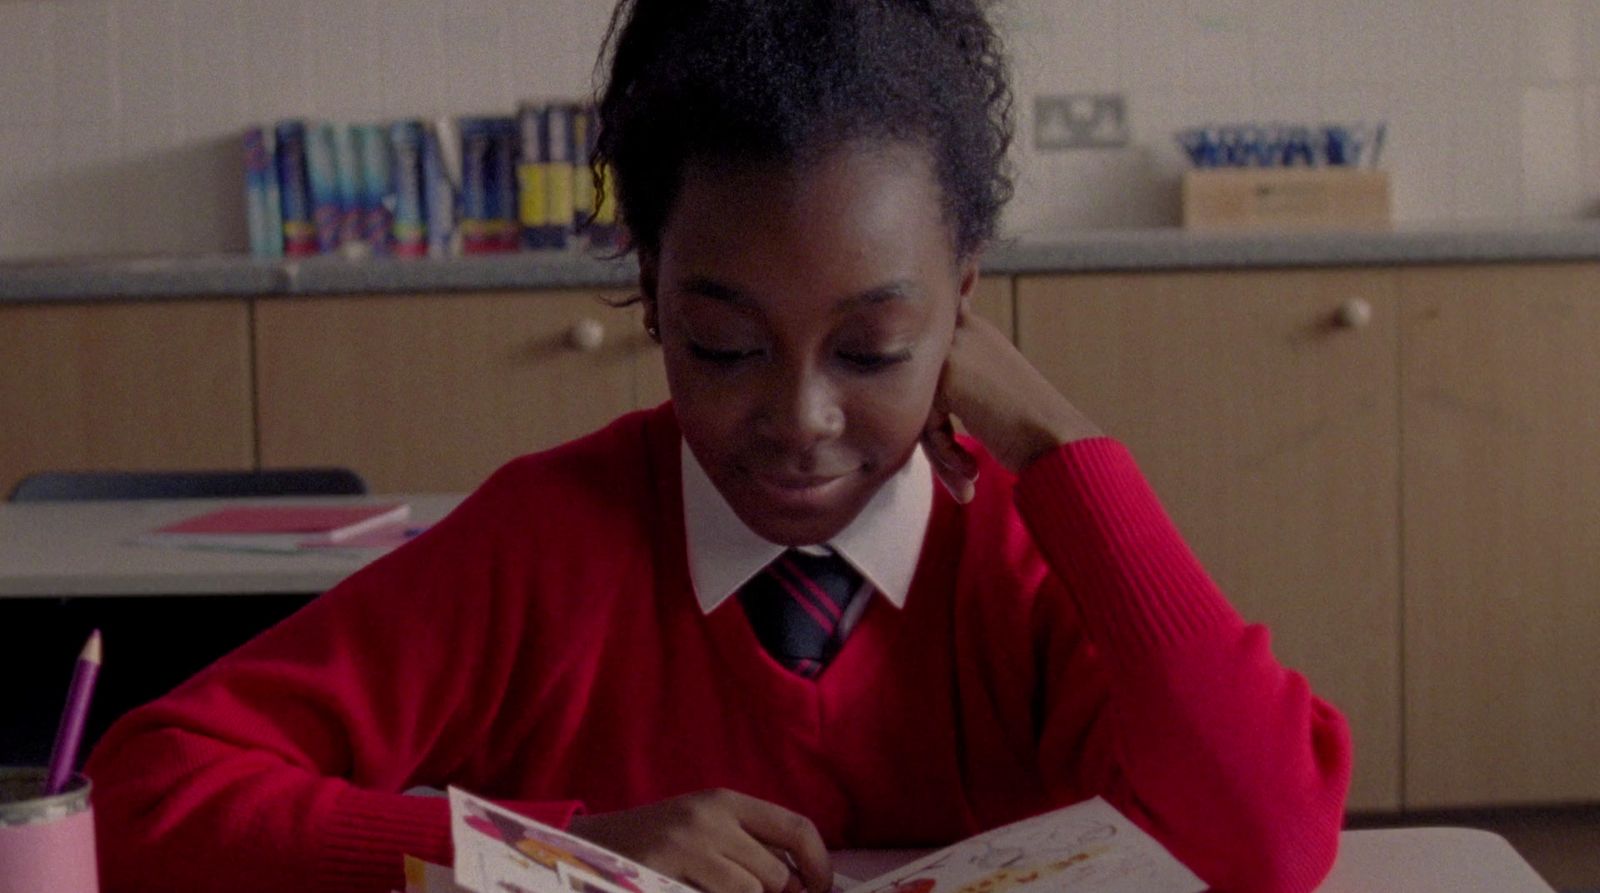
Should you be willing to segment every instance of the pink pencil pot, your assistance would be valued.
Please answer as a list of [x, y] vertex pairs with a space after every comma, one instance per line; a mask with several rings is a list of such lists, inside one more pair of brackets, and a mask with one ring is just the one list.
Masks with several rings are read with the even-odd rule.
[[63, 793], [47, 797], [42, 795], [47, 771], [42, 768], [0, 768], [0, 893], [99, 893], [93, 814], [90, 802], [90, 781], [81, 775], [74, 775]]

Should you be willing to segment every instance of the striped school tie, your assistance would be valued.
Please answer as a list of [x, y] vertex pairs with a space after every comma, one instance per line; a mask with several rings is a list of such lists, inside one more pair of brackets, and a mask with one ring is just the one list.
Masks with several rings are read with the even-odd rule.
[[850, 602], [861, 587], [862, 576], [835, 553], [813, 555], [791, 548], [740, 589], [739, 597], [758, 640], [779, 663], [807, 679], [817, 677], [841, 646], [840, 621]]

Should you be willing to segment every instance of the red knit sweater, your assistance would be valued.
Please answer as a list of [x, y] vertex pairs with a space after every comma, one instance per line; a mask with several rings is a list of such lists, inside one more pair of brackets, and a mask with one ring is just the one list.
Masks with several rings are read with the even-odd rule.
[[984, 456], [976, 500], [961, 507], [940, 489], [906, 607], [874, 601], [832, 665], [814, 682], [784, 671], [762, 651], [735, 599], [703, 615], [689, 587], [678, 463], [680, 437], [670, 406], [625, 417], [588, 438], [507, 464], [444, 521], [109, 731], [90, 759], [105, 885], [110, 893], [384, 891], [401, 883], [401, 854], [450, 860], [446, 802], [399, 794], [412, 786], [453, 784], [505, 800], [541, 820], [564, 823], [579, 805], [601, 813], [714, 786], [736, 789], [809, 815], [831, 847], [928, 847], [1098, 793], [1130, 815], [1217, 889], [1243, 891], [1309, 891], [1333, 862], [1351, 751], [1343, 718], [1271, 657], [1266, 630], [1241, 622], [1183, 544], [1122, 446], [1104, 438], [1070, 444], [1038, 460], [1017, 479]]

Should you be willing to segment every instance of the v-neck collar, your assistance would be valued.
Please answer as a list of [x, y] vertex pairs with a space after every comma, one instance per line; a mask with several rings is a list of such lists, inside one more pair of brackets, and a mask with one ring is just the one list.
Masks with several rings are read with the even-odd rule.
[[[896, 608], [903, 608], [922, 550], [932, 506], [935, 485], [929, 461], [918, 446], [904, 465], [881, 486], [854, 520], [825, 545], [844, 558]], [[701, 611], [710, 614], [785, 551], [785, 546], [767, 541], [743, 523], [715, 486], [690, 448], [679, 439], [679, 463], [686, 548], [691, 579]]]
[[[695, 603], [688, 561], [682, 499], [681, 438], [669, 403], [647, 429], [648, 447], [655, 470], [657, 591], [670, 598], [682, 598], [688, 604], [663, 606], [671, 610], [691, 610], [702, 618], [701, 626], [710, 645], [755, 714], [771, 718], [793, 732], [816, 737], [829, 705], [849, 696], [854, 687], [867, 684], [894, 663], [907, 635], [916, 638], [915, 630], [937, 628], [939, 615], [952, 607], [939, 599], [908, 599], [904, 610], [893, 610], [875, 599], [827, 668], [812, 680], [784, 668], [761, 646], [737, 600], [726, 600], [704, 615]], [[936, 487], [910, 590], [935, 590], [953, 574], [960, 509], [942, 489]], [[950, 547], [930, 548], [941, 543]]]

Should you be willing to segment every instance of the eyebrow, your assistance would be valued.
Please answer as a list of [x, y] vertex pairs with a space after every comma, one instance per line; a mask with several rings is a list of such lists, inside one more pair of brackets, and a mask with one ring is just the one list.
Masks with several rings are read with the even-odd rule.
[[[881, 304], [899, 300], [912, 300], [922, 294], [920, 287], [911, 280], [900, 278], [842, 298], [837, 303], [839, 309], [851, 309], [856, 306]], [[679, 285], [679, 290], [737, 306], [750, 306], [755, 303], [748, 294], [735, 287], [704, 276], [690, 276]]]

